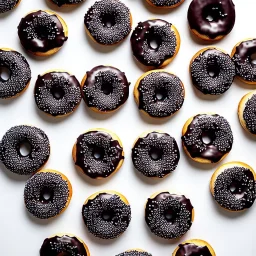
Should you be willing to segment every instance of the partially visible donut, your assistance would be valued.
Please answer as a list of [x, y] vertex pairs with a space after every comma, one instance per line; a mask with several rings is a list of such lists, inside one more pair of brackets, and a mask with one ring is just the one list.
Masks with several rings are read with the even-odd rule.
[[139, 249], [131, 249], [133, 250], [128, 250], [124, 252], [117, 255], [115, 256], [151, 256], [153, 255], [143, 250]]
[[85, 0], [50, 0], [50, 1], [60, 7], [65, 6], [72, 6], [80, 3], [84, 1]]
[[161, 8], [171, 8], [169, 9], [175, 8], [182, 4], [185, 0], [146, 0], [151, 6]]
[[17, 7], [18, 5], [21, 1], [22, 0], [4, 0], [0, 2], [0, 14], [3, 13], [7, 12]]

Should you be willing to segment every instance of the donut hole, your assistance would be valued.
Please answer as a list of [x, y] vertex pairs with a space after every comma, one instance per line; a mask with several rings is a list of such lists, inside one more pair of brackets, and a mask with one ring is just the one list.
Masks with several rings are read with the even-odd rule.
[[105, 152], [105, 150], [103, 148], [99, 147], [96, 146], [96, 148], [95, 146], [92, 152], [92, 156], [93, 154], [94, 159], [99, 160], [103, 160]]
[[52, 189], [48, 187], [45, 187], [41, 190], [40, 195], [40, 202], [45, 203], [47, 203], [51, 201], [54, 195], [54, 193]]
[[150, 152], [149, 150], [149, 154], [152, 160], [156, 161], [161, 159], [163, 154], [163, 150], [155, 147], [151, 147]]
[[157, 88], [155, 91], [155, 97], [157, 101], [162, 101], [166, 98], [167, 92], [165, 88]]
[[207, 145], [212, 144], [212, 143], [215, 139], [216, 138], [215, 133], [208, 130], [204, 131], [203, 130], [201, 137], [203, 143]]
[[113, 93], [113, 87], [112, 83], [108, 82], [103, 82], [102, 86], [101, 84], [101, 88], [102, 92], [106, 95], [110, 95], [109, 94]]
[[114, 213], [112, 210], [107, 210], [103, 211], [101, 216], [104, 221], [111, 221], [113, 219]]
[[243, 187], [237, 182], [235, 181], [231, 183], [229, 187], [230, 192], [235, 195], [237, 199], [239, 199], [243, 197], [244, 196], [244, 192], [245, 192]]
[[24, 140], [21, 142], [20, 143], [18, 147], [19, 152], [21, 156], [25, 157], [31, 154], [32, 150], [32, 146], [28, 140]]
[[202, 12], [204, 19], [208, 21], [209, 22], [215, 22], [219, 20], [220, 19], [225, 17], [225, 15], [223, 11], [222, 6], [219, 4], [210, 4], [205, 7]]
[[150, 48], [154, 50], [159, 50], [157, 49], [161, 46], [162, 42], [162, 38], [158, 35], [154, 33], [150, 32], [152, 33], [149, 32], [148, 39], [148, 44]]
[[35, 34], [36, 34], [38, 38], [42, 40], [47, 38], [49, 36], [49, 32], [47, 26], [41, 26], [39, 25], [35, 27]]
[[251, 64], [256, 65], [256, 53], [254, 53], [250, 56], [251, 60]]
[[105, 13], [103, 14], [102, 14], [100, 18], [104, 27], [110, 28], [114, 26], [116, 24], [115, 15], [110, 13]]
[[207, 71], [210, 77], [214, 78], [218, 76], [220, 72], [220, 68], [219, 67], [215, 61], [212, 61], [208, 63], [207, 67]]
[[165, 220], [168, 222], [173, 223], [176, 217], [176, 215], [174, 211], [172, 211], [174, 210], [170, 208], [166, 210], [165, 209], [164, 214]]
[[58, 100], [63, 98], [65, 94], [64, 90], [59, 86], [55, 86], [57, 87], [52, 87], [50, 91], [54, 98]]
[[2, 81], [4, 82], [9, 80], [11, 76], [11, 72], [9, 68], [5, 67], [1, 66], [3, 67], [0, 67], [0, 77], [1, 81]]

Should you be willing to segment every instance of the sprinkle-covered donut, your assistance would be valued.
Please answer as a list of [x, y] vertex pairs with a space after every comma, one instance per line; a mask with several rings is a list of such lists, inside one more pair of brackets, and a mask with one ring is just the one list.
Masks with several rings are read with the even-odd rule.
[[51, 55], [55, 53], [62, 47], [64, 43], [68, 38], [68, 29], [66, 24], [64, 20], [57, 14], [48, 10], [46, 11], [38, 10], [40, 11], [34, 11], [28, 14], [23, 18], [22, 18], [18, 27], [18, 35], [20, 39], [22, 46], [28, 51], [36, 55], [41, 56], [47, 56]]
[[[29, 84], [31, 79], [31, 70], [29, 65], [27, 61], [24, 56], [20, 53], [11, 49], [7, 48], [0, 48], [0, 97], [1, 99], [10, 98], [17, 96], [21, 93], [25, 91]], [[7, 79], [7, 80], [1, 77], [1, 71], [2, 69], [6, 69], [8, 70], [10, 75]]]
[[93, 235], [102, 239], [113, 239], [121, 235], [128, 228], [131, 218], [131, 209], [129, 203], [125, 197], [119, 193], [112, 191], [107, 191], [103, 192], [96, 193], [90, 196], [85, 202], [82, 209], [82, 214], [84, 222], [89, 232], [93, 234]]
[[131, 45], [134, 57], [142, 64], [154, 68], [159, 68], [168, 65], [178, 52], [180, 47], [180, 37], [178, 32], [175, 26], [164, 20], [160, 19], [154, 19], [140, 22], [133, 32], [131, 38]]
[[117, 135], [111, 132], [104, 129], [97, 129], [93, 130], [90, 130], [86, 132], [78, 137], [75, 144], [73, 148], [72, 155], [76, 166], [85, 174], [91, 178], [97, 179], [104, 178], [108, 177], [118, 171], [122, 165], [124, 160], [124, 153], [121, 141], [120, 140]]
[[162, 193], [152, 195], [147, 201], [146, 205], [145, 214], [145, 219], [148, 226], [153, 234], [160, 237], [167, 239], [173, 239], [178, 238], [184, 235], [190, 228], [192, 224], [194, 217], [194, 209], [189, 199], [182, 195], [171, 194], [168, 192], [160, 192]]
[[190, 5], [188, 11], [188, 20], [191, 31], [197, 36], [202, 39], [207, 40], [219, 40], [221, 39], [230, 33], [234, 26], [236, 17], [235, 6], [232, 0], [193, 0]]
[[130, 84], [127, 79], [124, 72], [122, 72], [118, 69], [110, 66], [97, 66], [90, 71], [86, 73], [81, 84], [82, 88], [82, 95], [85, 102], [88, 107], [97, 112], [101, 112], [101, 113], [114, 111], [118, 109], [125, 103], [128, 98], [129, 94], [129, 86]]
[[73, 235], [69, 234], [59, 234], [55, 235], [45, 239], [41, 247], [40, 252], [40, 256], [58, 256], [62, 255], [79, 256], [90, 256], [90, 253], [88, 248], [86, 244], [79, 238]]
[[252, 91], [252, 92], [247, 93], [241, 100], [238, 107], [238, 115], [240, 123], [245, 130], [250, 132], [251, 134], [256, 135], [256, 91]]
[[185, 0], [146, 0], [151, 6], [161, 8], [175, 8], [182, 4]]
[[85, 27], [87, 32], [92, 39], [96, 42], [103, 45], [111, 45], [116, 44], [122, 41], [127, 37], [131, 30], [132, 24], [132, 17], [129, 8], [125, 4], [118, 0], [112, 0], [104, 1], [106, 0], [101, 0], [95, 2], [89, 9], [85, 15], [84, 20]]
[[124, 252], [117, 255], [115, 256], [151, 256], [153, 255], [149, 253], [140, 249], [131, 249], [133, 250], [129, 250]]
[[217, 95], [222, 94], [228, 90], [232, 84], [236, 73], [234, 63], [229, 55], [222, 51], [213, 47], [208, 47], [201, 50], [194, 55], [190, 63], [190, 72], [192, 80], [193, 85], [200, 91], [204, 94]]
[[39, 109], [44, 112], [52, 116], [57, 117], [65, 116], [74, 112], [78, 106], [81, 100], [81, 87], [79, 82], [76, 77], [67, 72], [63, 71], [51, 71], [38, 76], [35, 86], [34, 93], [35, 101]]
[[151, 117], [158, 118], [168, 117], [174, 114], [182, 107], [184, 100], [185, 94], [185, 90], [182, 81], [176, 76], [166, 71], [162, 70], [153, 70], [155, 71], [150, 71], [142, 75], [138, 80], [134, 88], [134, 94], [135, 100], [140, 110], [145, 113]]
[[236, 74], [239, 79], [248, 84], [252, 84], [255, 85], [256, 83], [256, 64], [252, 62], [254, 61], [253, 60], [251, 56], [256, 53], [256, 39], [248, 39], [238, 43], [233, 49], [231, 55], [236, 67]]
[[[9, 129], [5, 134], [2, 139], [0, 143], [0, 158], [2, 162], [8, 170], [17, 174], [24, 175], [32, 174], [40, 169], [45, 165], [48, 160], [50, 153], [50, 144], [49, 140], [47, 136], [41, 129], [31, 126], [23, 125], [15, 126]], [[25, 144], [29, 144], [30, 148], [30, 152], [26, 155], [22, 155], [21, 148]]]
[[199, 239], [193, 239], [185, 241], [183, 243], [179, 244], [177, 248], [174, 251], [172, 255], [173, 256], [216, 256], [215, 252], [211, 245], [207, 242], [203, 240]]
[[4, 0], [0, 2], [0, 14], [3, 13], [7, 12], [15, 8], [19, 4], [21, 0]]
[[84, 1], [85, 0], [50, 0], [50, 1], [60, 7], [65, 6], [69, 6], [78, 4]]
[[24, 192], [24, 198], [26, 209], [34, 216], [41, 219], [48, 219], [56, 216], [62, 213], [68, 206], [72, 196], [72, 189], [71, 184], [68, 179], [65, 175], [57, 171], [53, 170], [41, 170], [35, 174], [26, 182]]
[[169, 174], [175, 170], [178, 164], [180, 158], [180, 154], [178, 146], [175, 139], [166, 133], [156, 132], [152, 132], [145, 135], [145, 133], [137, 139], [133, 147], [132, 152], [132, 159], [134, 166], [139, 172], [148, 177], [155, 177], [162, 178]]
[[253, 204], [256, 198], [256, 174], [252, 168], [246, 164], [241, 162], [230, 162], [223, 165], [216, 170], [213, 175], [211, 179], [210, 186], [211, 192], [214, 198], [219, 205], [224, 208], [231, 211], [241, 211], [250, 208]]
[[224, 159], [231, 150], [233, 142], [233, 134], [230, 125], [227, 120], [223, 117], [217, 114], [200, 114], [190, 118], [185, 124], [182, 131], [182, 137], [183, 147], [188, 156], [193, 160], [198, 162], [205, 163], [216, 163]]

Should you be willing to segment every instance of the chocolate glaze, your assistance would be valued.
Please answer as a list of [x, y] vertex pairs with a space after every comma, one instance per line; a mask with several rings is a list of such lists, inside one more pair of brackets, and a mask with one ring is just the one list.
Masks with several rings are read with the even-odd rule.
[[182, 0], [149, 0], [151, 3], [157, 7], [174, 7], [179, 5], [180, 2], [181, 4]]
[[61, 22], [58, 17], [54, 14], [50, 14], [44, 11], [39, 10], [31, 13], [21, 19], [20, 23], [18, 27], [18, 33], [22, 46], [27, 50], [33, 52], [48, 52], [48, 51], [56, 48], [60, 48], [68, 38], [65, 35], [63, 26]]
[[84, 1], [85, 0], [51, 0], [51, 1], [60, 7], [64, 5], [71, 5], [80, 3]]
[[256, 94], [253, 94], [251, 98], [249, 98], [245, 104], [244, 110], [243, 113], [243, 118], [245, 122], [247, 130], [253, 134], [256, 134]]
[[[177, 38], [175, 33], [172, 29], [172, 24], [164, 20], [160, 19], [156, 19], [152, 20], [148, 20], [144, 22], [140, 22], [134, 30], [131, 37], [131, 45], [133, 54], [137, 60], [146, 66], [151, 66], [158, 67], [162, 65], [166, 60], [173, 57], [176, 52], [178, 48], [177, 43]], [[150, 43], [153, 39], [158, 43], [158, 47], [155, 49], [151, 47]]]
[[3, 13], [7, 12], [13, 9], [18, 4], [20, 0], [2, 0], [0, 3], [0, 14]]
[[[232, 148], [233, 140], [233, 136], [231, 128], [229, 124], [225, 118], [216, 114], [211, 115], [205, 114], [201, 114], [195, 116], [192, 121], [187, 128], [186, 133], [182, 137], [183, 144], [186, 148], [192, 158], [196, 158], [197, 157], [209, 160], [214, 163], [218, 162], [225, 154], [229, 153]], [[212, 141], [208, 144], [205, 144], [201, 138], [205, 136], [209, 137]]]
[[129, 94], [129, 86], [130, 84], [127, 79], [124, 72], [122, 72], [118, 69], [110, 66], [98, 66], [89, 71], [85, 74], [87, 75], [85, 82], [82, 85], [82, 95], [84, 100], [88, 107], [93, 107], [100, 111], [106, 112], [115, 110], [125, 103], [128, 98]]
[[207, 246], [199, 246], [192, 243], [187, 243], [183, 244], [179, 244], [179, 248], [175, 255], [176, 256], [212, 256], [212, 255]]
[[124, 252], [117, 255], [115, 256], [151, 256], [153, 255], [149, 253], [144, 251], [133, 250], [129, 250], [129, 251]]
[[43, 243], [40, 250], [40, 256], [59, 256], [63, 254], [65, 255], [72, 256], [86, 256], [88, 255], [86, 250], [82, 242], [77, 239], [76, 237], [67, 235], [62, 235], [64, 236], [55, 236], [50, 238], [46, 238]]
[[[81, 135], [77, 138], [76, 147], [76, 160], [75, 164], [81, 168], [85, 174], [92, 178], [105, 178], [112, 174], [116, 169], [121, 160], [124, 159], [123, 153], [123, 149], [120, 145], [118, 141], [113, 139], [111, 135], [106, 132], [102, 131], [91, 131]], [[102, 153], [99, 159], [95, 159], [94, 155], [95, 150]]]
[[[235, 11], [235, 7], [232, 1], [233, 0], [193, 0], [190, 5], [188, 11], [188, 16], [187, 16], [190, 28], [196, 31], [200, 34], [208, 37], [211, 39], [215, 39], [220, 36], [224, 36], [230, 33], [234, 26], [236, 16]], [[212, 22], [206, 19], [209, 14], [213, 18]]]

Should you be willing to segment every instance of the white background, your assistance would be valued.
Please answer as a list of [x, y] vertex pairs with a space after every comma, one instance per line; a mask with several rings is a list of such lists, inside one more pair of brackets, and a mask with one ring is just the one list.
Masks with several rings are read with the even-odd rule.
[[[131, 10], [134, 22], [133, 27], [139, 22], [151, 18], [162, 18], [174, 24], [180, 32], [181, 38], [180, 52], [175, 59], [166, 69], [178, 75], [184, 83], [186, 91], [186, 97], [183, 107], [178, 114], [166, 121], [157, 121], [141, 116], [134, 101], [132, 93], [135, 82], [144, 71], [134, 60], [131, 52], [129, 38], [116, 47], [106, 47], [98, 46], [89, 39], [84, 30], [83, 19], [85, 12], [95, 1], [89, 0], [75, 8], [59, 8], [43, 0], [23, 0], [15, 10], [0, 16], [0, 47], [10, 47], [24, 54], [31, 66], [32, 72], [31, 84], [26, 92], [15, 100], [0, 100], [0, 138], [12, 125], [29, 124], [37, 126], [44, 130], [49, 137], [51, 144], [51, 155], [46, 167], [63, 172], [70, 180], [73, 186], [73, 196], [70, 204], [66, 211], [56, 218], [49, 220], [38, 220], [27, 213], [23, 201], [23, 189], [27, 178], [12, 174], [1, 165], [0, 178], [0, 241], [1, 255], [10, 256], [24, 255], [29, 256], [39, 255], [39, 250], [44, 239], [54, 233], [63, 232], [72, 233], [82, 238], [87, 244], [93, 256], [101, 255], [112, 256], [132, 248], [141, 248], [150, 252], [155, 256], [170, 256], [178, 243], [191, 238], [205, 239], [213, 246], [218, 256], [254, 256], [253, 246], [255, 242], [256, 214], [256, 204], [244, 213], [230, 213], [220, 208], [212, 198], [209, 189], [209, 181], [214, 170], [220, 165], [202, 165], [189, 160], [182, 150], [180, 137], [183, 124], [189, 117], [201, 112], [215, 112], [227, 118], [231, 125], [234, 135], [233, 150], [223, 162], [242, 160], [256, 169], [255, 152], [255, 138], [241, 129], [237, 116], [237, 106], [242, 96], [253, 88], [236, 80], [230, 89], [224, 95], [217, 97], [204, 96], [194, 89], [190, 80], [188, 69], [190, 58], [205, 45], [190, 35], [187, 22], [187, 11], [190, 1], [188, 0], [174, 11], [160, 11], [150, 7], [141, 0], [123, 0]], [[100, 64], [113, 65], [125, 72], [130, 82], [130, 96], [127, 102], [119, 111], [112, 115], [93, 114], [82, 101], [77, 111], [67, 118], [59, 119], [51, 118], [38, 111], [34, 102], [33, 89], [37, 76], [49, 69], [65, 69], [76, 75], [80, 82], [87, 71]], [[89, 180], [75, 169], [71, 155], [72, 147], [78, 136], [88, 129], [96, 127], [107, 128], [117, 133], [123, 142], [126, 158], [122, 168], [110, 179], [99, 181]], [[153, 193], [162, 190], [172, 190], [183, 193], [189, 197], [195, 209], [195, 220], [189, 232], [178, 241], [170, 241], [159, 238], [151, 234], [144, 220], [144, 205], [147, 198]], [[111, 189], [123, 193], [128, 199], [132, 208], [132, 220], [126, 232], [118, 239], [106, 241], [97, 239], [88, 233], [82, 221], [81, 212], [83, 203], [88, 196], [97, 191]], [[17, 34], [17, 27], [22, 16], [33, 9], [51, 9], [56, 11], [66, 20], [69, 30], [69, 39], [58, 53], [48, 58], [36, 58], [26, 53], [21, 47]], [[131, 159], [131, 147], [137, 136], [146, 130], [159, 129], [169, 133], [177, 140], [181, 153], [180, 162], [175, 172], [163, 180], [154, 180], [143, 177], [134, 170]], [[230, 35], [215, 44], [230, 53], [234, 45], [242, 39], [256, 36], [255, 23], [256, 0], [235, 0], [237, 16], [236, 24]]]

